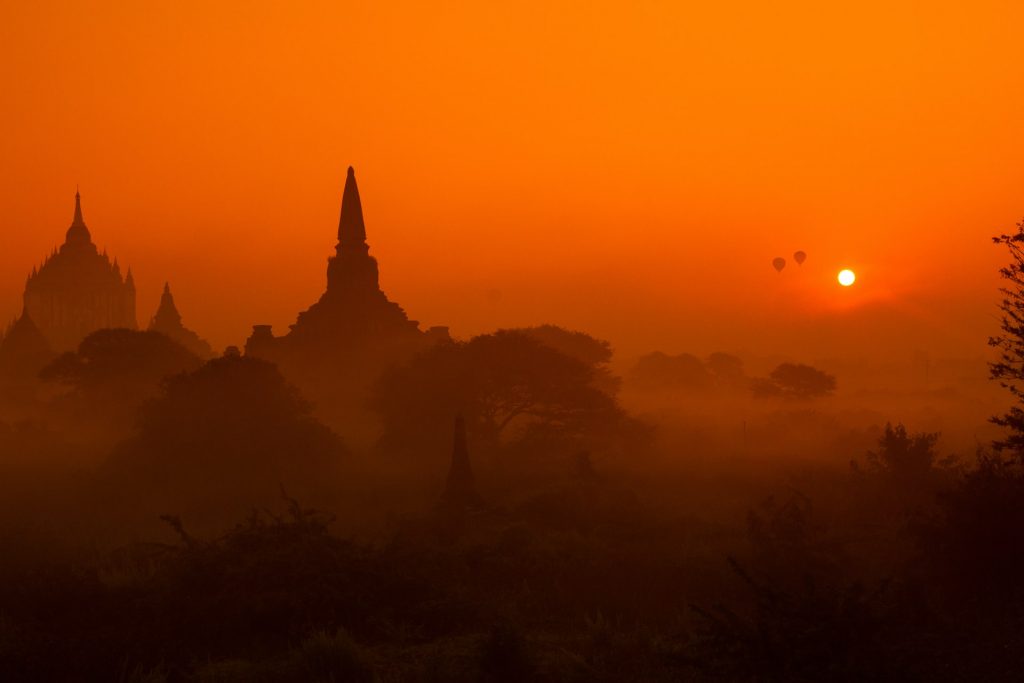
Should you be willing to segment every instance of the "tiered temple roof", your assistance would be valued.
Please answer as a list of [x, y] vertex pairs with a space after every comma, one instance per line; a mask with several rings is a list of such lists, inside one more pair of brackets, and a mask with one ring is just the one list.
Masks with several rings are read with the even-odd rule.
[[99, 253], [83, 218], [80, 194], [76, 192], [73, 221], [66, 233], [65, 242], [48, 257], [38, 269], [34, 268], [26, 283], [23, 306], [54, 351], [74, 350], [84, 337], [96, 330], [106, 328], [135, 328], [135, 284], [130, 268], [124, 277], [116, 258], [112, 264], [106, 252]]

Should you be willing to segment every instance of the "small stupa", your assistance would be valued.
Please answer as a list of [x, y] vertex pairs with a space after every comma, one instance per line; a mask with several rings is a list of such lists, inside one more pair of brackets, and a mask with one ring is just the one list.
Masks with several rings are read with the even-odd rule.
[[210, 344], [193, 331], [187, 328], [183, 324], [168, 283], [166, 282], [157, 311], [150, 323], [148, 330], [162, 333], [201, 358], [207, 359], [214, 355]]
[[443, 508], [463, 510], [481, 507], [482, 501], [476, 490], [475, 480], [470, 461], [466, 438], [465, 421], [461, 414], [455, 418], [452, 457], [444, 492], [441, 499], [441, 504]]

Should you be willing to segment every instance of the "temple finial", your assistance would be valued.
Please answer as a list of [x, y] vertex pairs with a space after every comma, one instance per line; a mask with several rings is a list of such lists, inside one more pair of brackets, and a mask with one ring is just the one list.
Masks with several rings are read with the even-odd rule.
[[91, 242], [91, 237], [88, 229], [85, 224], [82, 213], [80, 194], [76, 185], [75, 206], [73, 220], [71, 226], [67, 229], [65, 244], [70, 245], [75, 248], [84, 247], [91, 247], [95, 249]]
[[73, 225], [84, 225], [84, 221], [82, 213], [80, 198], [80, 194], [77, 184], [76, 186], [75, 203], [75, 207], [73, 221]]
[[353, 167], [349, 166], [348, 170], [343, 195], [338, 234], [339, 247], [343, 249], [347, 247], [361, 249], [366, 249], [366, 235], [360, 197]]

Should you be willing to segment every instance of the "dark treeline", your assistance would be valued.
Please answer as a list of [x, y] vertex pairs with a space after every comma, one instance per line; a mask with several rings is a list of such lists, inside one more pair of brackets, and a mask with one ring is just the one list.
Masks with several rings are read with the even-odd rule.
[[[807, 359], [781, 360], [750, 371], [740, 355], [651, 353], [618, 378], [609, 343], [552, 325], [501, 330], [458, 341], [442, 330], [423, 332], [380, 292], [350, 171], [336, 257], [330, 262], [328, 291], [283, 338], [260, 325], [246, 345], [211, 358], [192, 334], [173, 339], [159, 330], [99, 329], [65, 353], [47, 353], [27, 314], [0, 341], [0, 676], [2, 681], [934, 681], [1017, 680], [1024, 664], [1024, 422], [1018, 387], [1024, 351], [1021, 284], [1023, 231], [998, 239], [1009, 248], [1004, 334], [991, 342], [1002, 355], [991, 371], [1018, 402], [994, 418], [1003, 436], [970, 452], [950, 448], [937, 430], [841, 403], [845, 378]], [[338, 348], [329, 335], [361, 319], [390, 334]]]

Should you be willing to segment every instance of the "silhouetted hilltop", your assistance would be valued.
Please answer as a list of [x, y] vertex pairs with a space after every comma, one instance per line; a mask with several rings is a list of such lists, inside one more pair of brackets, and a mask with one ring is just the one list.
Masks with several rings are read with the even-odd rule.
[[169, 283], [165, 283], [159, 306], [150, 324], [148, 329], [165, 335], [201, 358], [209, 358], [214, 355], [211, 346], [195, 332], [187, 328], [183, 325], [181, 316], [177, 309], [174, 299], [169, 287]]
[[106, 253], [99, 253], [82, 216], [80, 196], [76, 191], [73, 222], [67, 231], [65, 243], [47, 258], [38, 270], [34, 268], [26, 283], [24, 295], [24, 306], [52, 348], [57, 352], [73, 350], [92, 331], [107, 328], [135, 328], [136, 291], [131, 269], [123, 278], [117, 260], [111, 263]]

